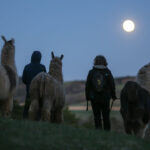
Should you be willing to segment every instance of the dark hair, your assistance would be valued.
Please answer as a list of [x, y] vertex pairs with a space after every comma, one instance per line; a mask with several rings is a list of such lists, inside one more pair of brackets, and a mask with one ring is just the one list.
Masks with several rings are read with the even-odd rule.
[[94, 65], [102, 65], [107, 66], [108, 65], [105, 57], [101, 55], [99, 55], [95, 57], [94, 61]]

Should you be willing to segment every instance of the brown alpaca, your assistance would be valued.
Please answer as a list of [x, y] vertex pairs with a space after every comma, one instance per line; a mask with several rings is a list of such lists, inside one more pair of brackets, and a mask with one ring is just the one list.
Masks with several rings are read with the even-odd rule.
[[[140, 68], [137, 74], [137, 82], [150, 93], [150, 63], [147, 64]], [[149, 120], [149, 124], [145, 134], [145, 138], [147, 139], [150, 139], [150, 122]]]
[[18, 78], [17, 73], [15, 62], [15, 52], [14, 39], [7, 41], [4, 36], [2, 36], [3, 42], [4, 40], [4, 45], [2, 49], [1, 56], [0, 73], [0, 116], [8, 116], [10, 115], [13, 108], [13, 98], [16, 88]]
[[32, 120], [37, 120], [39, 119], [52, 122], [61, 123], [63, 120], [63, 109], [65, 102], [65, 94], [63, 84], [62, 65], [63, 54], [61, 57], [55, 57], [52, 51], [51, 56], [52, 54], [52, 59], [50, 63], [49, 69], [49, 73], [43, 73], [45, 72], [40, 73], [36, 76], [34, 78], [31, 83], [30, 90], [30, 94], [31, 104], [29, 110], [29, 118]]

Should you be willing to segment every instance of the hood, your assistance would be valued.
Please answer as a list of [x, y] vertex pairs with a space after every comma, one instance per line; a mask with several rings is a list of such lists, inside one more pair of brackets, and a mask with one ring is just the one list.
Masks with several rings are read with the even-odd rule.
[[32, 54], [31, 59], [31, 63], [40, 63], [41, 59], [41, 53], [38, 51], [34, 51]]
[[106, 69], [107, 67], [103, 65], [94, 65], [93, 68], [98, 69]]

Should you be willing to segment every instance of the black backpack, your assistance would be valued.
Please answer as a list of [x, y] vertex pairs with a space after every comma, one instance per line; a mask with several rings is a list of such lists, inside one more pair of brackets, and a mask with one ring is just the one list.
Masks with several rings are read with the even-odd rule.
[[107, 78], [108, 74], [99, 70], [97, 70], [93, 73], [92, 82], [92, 83], [94, 90], [95, 91], [99, 93], [104, 91], [107, 87]]

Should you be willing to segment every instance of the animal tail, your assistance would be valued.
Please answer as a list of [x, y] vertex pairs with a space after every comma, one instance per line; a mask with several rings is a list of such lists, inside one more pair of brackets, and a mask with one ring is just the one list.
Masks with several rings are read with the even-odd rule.
[[44, 72], [43, 74], [42, 72], [41, 77], [39, 91], [40, 98], [41, 100], [44, 96], [45, 92], [45, 84], [46, 80], [45, 82], [46, 77]]

